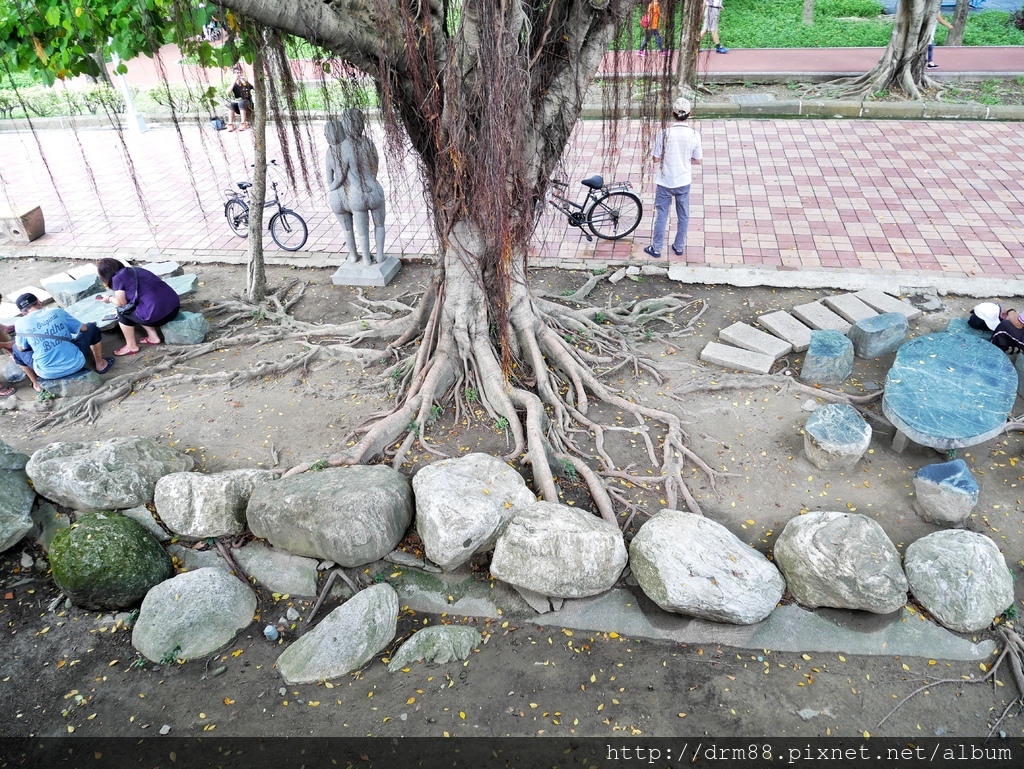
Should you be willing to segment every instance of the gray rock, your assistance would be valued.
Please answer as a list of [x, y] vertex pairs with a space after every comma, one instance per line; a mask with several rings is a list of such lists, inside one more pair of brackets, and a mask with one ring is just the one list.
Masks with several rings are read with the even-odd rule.
[[451, 625], [438, 625], [424, 628], [418, 631], [405, 641], [392, 657], [388, 667], [390, 673], [396, 672], [416, 661], [422, 660], [429, 663], [442, 664], [467, 659], [475, 648], [483, 641], [481, 635], [475, 628]]
[[11, 384], [15, 384], [25, 380], [27, 376], [18, 364], [9, 359], [0, 369], [0, 378]]
[[475, 453], [463, 457], [436, 462], [419, 470], [412, 481], [416, 502], [416, 529], [423, 542], [426, 556], [443, 569], [450, 570], [466, 562], [476, 553], [492, 549], [498, 536], [516, 513], [534, 503], [536, 499], [519, 473], [502, 460], [487, 454]]
[[70, 526], [71, 520], [69, 516], [57, 512], [56, 508], [50, 503], [41, 499], [37, 499], [37, 503], [33, 506], [31, 516], [37, 532], [37, 540], [44, 550], [48, 551], [53, 538], [57, 532]]
[[852, 374], [854, 358], [854, 350], [852, 342], [840, 331], [831, 330], [815, 330], [811, 332], [811, 341], [806, 353], [799, 377], [803, 381], [810, 384], [827, 385], [837, 385], [842, 383]]
[[182, 571], [194, 571], [206, 568], [215, 568], [227, 574], [231, 574], [231, 567], [223, 558], [217, 549], [210, 549], [198, 550], [177, 544], [169, 544], [166, 549], [170, 555], [177, 559], [179, 567]]
[[138, 522], [150, 532], [159, 542], [163, 543], [170, 540], [171, 536], [160, 524], [149, 509], [143, 506], [140, 506], [124, 510], [116, 511], [121, 514]]
[[[444, 571], [437, 566], [428, 562], [424, 559], [409, 553], [399, 550], [395, 550], [384, 556], [384, 560], [399, 566], [418, 569], [426, 572], [435, 573], [439, 573]], [[318, 569], [322, 570], [327, 567], [326, 562], [318, 565]]]
[[180, 276], [184, 274], [183, 269], [179, 263], [174, 261], [163, 261], [165, 262], [147, 263], [140, 266], [157, 276], [166, 280], [167, 278]]
[[915, 475], [913, 481], [915, 495], [912, 505], [917, 514], [924, 520], [937, 525], [956, 527], [962, 527], [976, 505], [979, 497], [979, 487], [965, 461], [960, 459], [949, 462], [937, 463], [923, 467]]
[[928, 535], [914, 542], [905, 550], [904, 567], [913, 596], [944, 626], [960, 632], [975, 632], [987, 627], [1014, 602], [1013, 578], [996, 544], [985, 535], [961, 530], [945, 530]]
[[68, 398], [81, 397], [93, 393], [103, 385], [103, 380], [93, 369], [86, 367], [73, 374], [57, 379], [49, 379], [39, 378], [39, 383], [42, 388], [57, 398]]
[[0, 440], [0, 553], [20, 542], [33, 529], [32, 508], [36, 493], [28, 482], [28, 476], [24, 469], [29, 458], [26, 454], [17, 451]]
[[210, 324], [202, 314], [184, 311], [180, 311], [175, 319], [161, 327], [165, 343], [169, 345], [196, 345], [203, 342], [210, 330]]
[[885, 313], [857, 321], [847, 334], [852, 342], [856, 356], [870, 359], [895, 352], [906, 339], [909, 333], [909, 325], [906, 317], [900, 313]]
[[812, 512], [790, 519], [775, 544], [773, 559], [785, 578], [789, 591], [797, 602], [810, 608], [827, 607], [861, 610], [882, 614], [892, 613], [906, 604], [908, 583], [901, 567], [900, 556], [894, 545], [877, 522], [862, 515], [837, 512]]
[[164, 282], [166, 283], [181, 297], [194, 293], [198, 287], [198, 276], [195, 274], [185, 274], [183, 275], [164, 278]]
[[344, 567], [356, 567], [378, 560], [391, 551], [402, 538], [412, 520], [413, 496], [409, 483], [402, 474], [387, 467], [377, 465], [333, 468], [290, 477], [256, 486], [250, 498], [246, 516], [252, 533], [279, 548], [295, 554], [331, 560]]
[[158, 514], [171, 531], [182, 536], [193, 538], [219, 537], [241, 533], [245, 527], [245, 510], [254, 486], [276, 479], [275, 474], [269, 471], [254, 469], [242, 469], [209, 475], [188, 472], [172, 473], [160, 478], [155, 485], [154, 499]]
[[270, 591], [295, 596], [315, 596], [317, 592], [317, 561], [312, 559], [277, 550], [259, 542], [254, 542], [232, 552], [232, 557], [245, 572]]
[[53, 297], [57, 305], [64, 309], [68, 309], [77, 302], [94, 295], [98, 295], [106, 291], [97, 274], [89, 274], [68, 282], [55, 282], [47, 284], [47, 290]]
[[194, 463], [189, 456], [146, 438], [124, 437], [101, 442], [53, 443], [35, 452], [26, 466], [26, 470], [35, 487], [37, 493], [63, 506], [81, 511], [114, 510], [126, 509], [145, 504], [151, 499], [157, 480], [170, 473], [191, 470]]
[[256, 595], [238, 579], [217, 569], [206, 568], [181, 574], [153, 588], [143, 601], [132, 635], [133, 646], [144, 656], [154, 662], [165, 663], [177, 659], [187, 660], [205, 657], [225, 646], [243, 629], [252, 623], [256, 606]]
[[806, 421], [804, 436], [804, 452], [810, 462], [819, 469], [851, 466], [860, 460], [870, 445], [872, 430], [863, 417], [852, 406], [845, 404], [828, 404], [817, 409]]
[[326, 617], [311, 631], [302, 636], [279, 656], [277, 666], [287, 684], [312, 683], [341, 676], [362, 667], [393, 640], [396, 632], [399, 603], [397, 594], [391, 586], [384, 582], [364, 589]]
[[172, 560], [149, 532], [138, 522], [115, 513], [94, 512], [82, 516], [68, 528], [57, 532], [53, 539], [48, 553], [52, 567], [54, 582], [77, 606], [88, 609], [108, 610], [125, 608], [136, 604], [150, 589], [173, 575]]
[[536, 502], [517, 514], [498, 538], [490, 568], [493, 576], [518, 588], [524, 588], [546, 596], [577, 598], [595, 595], [611, 588], [619, 578], [628, 559], [621, 534], [617, 528], [588, 512], [567, 506], [545, 502]]
[[524, 588], [516, 587], [514, 588], [527, 604], [539, 614], [543, 614], [552, 610], [550, 599], [548, 597]]
[[766, 557], [741, 541], [721, 524], [691, 513], [665, 509], [656, 514], [640, 528], [630, 545], [630, 568], [646, 595], [665, 610], [720, 622], [739, 624], [754, 624], [766, 618], [773, 610], [785, 591], [785, 582], [778, 570]]

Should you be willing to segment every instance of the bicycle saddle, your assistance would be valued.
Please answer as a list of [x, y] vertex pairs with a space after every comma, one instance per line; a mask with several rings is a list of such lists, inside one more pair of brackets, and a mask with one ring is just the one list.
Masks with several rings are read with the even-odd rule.
[[599, 175], [595, 175], [591, 177], [583, 180], [580, 183], [592, 189], [597, 190], [603, 188], [603, 177]]
[[246, 190], [252, 187], [252, 183], [245, 181], [237, 182], [237, 187], [242, 190]]

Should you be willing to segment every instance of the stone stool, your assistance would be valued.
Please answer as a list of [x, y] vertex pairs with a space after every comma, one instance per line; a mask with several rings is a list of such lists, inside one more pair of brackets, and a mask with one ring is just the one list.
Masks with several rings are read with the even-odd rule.
[[908, 336], [909, 328], [907, 319], [902, 313], [885, 313], [857, 321], [847, 334], [853, 344], [856, 356], [863, 358], [874, 358], [895, 352]]
[[31, 208], [12, 208], [4, 207], [0, 208], [0, 233], [4, 234], [14, 242], [25, 244], [42, 237], [45, 233], [45, 220], [40, 207], [36, 206]]
[[957, 459], [952, 461], [928, 465], [920, 469], [913, 478], [915, 496], [912, 504], [915, 511], [924, 520], [933, 524], [960, 528], [964, 526], [978, 500], [979, 494], [978, 484], [963, 459]]
[[84, 368], [75, 373], [58, 379], [47, 379], [39, 378], [39, 383], [42, 388], [57, 398], [80, 397], [93, 393], [102, 386], [103, 381], [97, 373], [90, 368]]
[[852, 406], [845, 404], [829, 404], [816, 410], [806, 422], [804, 437], [804, 452], [810, 462], [816, 467], [823, 470], [832, 467], [848, 467], [858, 462], [869, 446], [872, 433], [871, 427]]
[[854, 357], [854, 345], [846, 335], [834, 330], [813, 330], [811, 334], [811, 340], [805, 356], [799, 379], [809, 384], [820, 385], [837, 385], [842, 383], [852, 374]]
[[180, 311], [175, 319], [161, 327], [165, 343], [172, 345], [194, 345], [202, 343], [210, 329], [210, 325], [202, 314]]
[[947, 333], [974, 335], [987, 341], [991, 336], [992, 332], [986, 329], [982, 330], [976, 329], [969, 326], [966, 318], [952, 318], [948, 323], [946, 329]]

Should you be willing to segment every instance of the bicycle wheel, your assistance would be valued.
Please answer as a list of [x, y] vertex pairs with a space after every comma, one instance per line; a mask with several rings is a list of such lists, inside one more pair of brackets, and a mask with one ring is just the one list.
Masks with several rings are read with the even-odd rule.
[[641, 200], [631, 192], [617, 190], [608, 193], [594, 202], [587, 215], [587, 224], [594, 235], [602, 239], [613, 240], [621, 239], [635, 230], [641, 220], [643, 211]]
[[241, 238], [245, 238], [248, 236], [249, 222], [249, 210], [247, 205], [241, 200], [236, 197], [226, 202], [224, 211], [226, 219], [234, 234]]
[[308, 238], [308, 231], [306, 223], [296, 212], [286, 209], [282, 209], [272, 217], [269, 226], [272, 238], [279, 247], [287, 251], [296, 251], [302, 248]]

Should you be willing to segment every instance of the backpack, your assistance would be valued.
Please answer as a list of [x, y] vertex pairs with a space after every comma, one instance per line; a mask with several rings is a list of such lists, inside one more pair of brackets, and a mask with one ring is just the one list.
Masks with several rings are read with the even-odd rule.
[[649, 15], [645, 13], [640, 20], [640, 26], [644, 29], [649, 29], [650, 20]]

